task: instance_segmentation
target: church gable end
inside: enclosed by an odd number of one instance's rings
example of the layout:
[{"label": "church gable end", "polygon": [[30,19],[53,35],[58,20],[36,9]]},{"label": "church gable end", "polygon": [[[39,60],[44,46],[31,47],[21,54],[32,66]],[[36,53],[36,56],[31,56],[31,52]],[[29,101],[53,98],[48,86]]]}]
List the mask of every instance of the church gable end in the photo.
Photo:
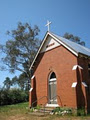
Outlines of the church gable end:
[{"label": "church gable end", "polygon": [[54,39],[50,36],[48,35],[44,44],[40,52],[41,53],[45,52],[52,49],[57,47],[60,46],[60,43],[59,43]]},{"label": "church gable end", "polygon": [[34,63],[36,60],[39,54],[39,53],[43,53],[47,51],[51,50],[57,47],[62,46],[64,47],[73,54],[77,56],[78,56],[77,53],[70,48],[65,44],[58,38],[49,32],[47,32],[45,36],[39,49],[30,67],[30,71],[32,67],[33,67]]}]

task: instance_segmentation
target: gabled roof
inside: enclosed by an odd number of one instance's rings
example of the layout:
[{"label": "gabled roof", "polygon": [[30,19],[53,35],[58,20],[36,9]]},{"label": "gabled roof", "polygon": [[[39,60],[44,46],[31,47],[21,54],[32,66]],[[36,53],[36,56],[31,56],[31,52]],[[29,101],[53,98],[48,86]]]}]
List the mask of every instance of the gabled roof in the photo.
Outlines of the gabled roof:
[{"label": "gabled roof", "polygon": [[85,47],[81,45],[71,41],[62,37],[56,35],[52,33],[50,34],[52,34],[65,44],[73,50],[77,52],[78,53],[85,54],[83,55],[90,56],[90,49]]},{"label": "gabled roof", "polygon": [[40,52],[45,42],[48,35],[49,35],[56,41],[62,45],[75,55],[78,56],[80,54],[90,57],[90,49],[85,47],[81,45],[76,43],[64,38],[54,34],[55,33],[47,32],[45,36],[39,49],[30,67],[30,71],[35,61],[38,56],[38,55]]}]

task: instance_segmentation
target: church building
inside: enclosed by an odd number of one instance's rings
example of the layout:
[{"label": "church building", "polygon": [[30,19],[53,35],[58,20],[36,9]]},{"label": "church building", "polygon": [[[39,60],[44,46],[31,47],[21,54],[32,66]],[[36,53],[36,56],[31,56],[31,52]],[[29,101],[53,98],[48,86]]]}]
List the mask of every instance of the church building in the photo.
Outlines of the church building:
[{"label": "church building", "polygon": [[51,107],[61,107],[80,108],[84,108],[88,110],[90,110],[90,49],[87,48],[81,45],[66,39],[48,31],[45,35],[41,45],[30,67],[30,70],[34,70],[33,75],[31,79],[31,88],[29,92],[29,103],[31,106],[42,105],[48,106]]}]

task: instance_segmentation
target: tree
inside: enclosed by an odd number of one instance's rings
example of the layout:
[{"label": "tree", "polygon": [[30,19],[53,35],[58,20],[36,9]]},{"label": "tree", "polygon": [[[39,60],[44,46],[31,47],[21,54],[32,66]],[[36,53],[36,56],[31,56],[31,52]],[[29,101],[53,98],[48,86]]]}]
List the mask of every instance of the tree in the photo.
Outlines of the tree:
[{"label": "tree", "polygon": [[4,83],[4,87],[9,90],[12,84],[10,78],[8,77],[6,77],[5,81],[2,83]]},{"label": "tree", "polygon": [[35,55],[38,48],[40,44],[40,40],[37,37],[40,31],[38,27],[38,26],[35,25],[33,29],[28,23],[23,24],[20,22],[19,22],[16,30],[12,30],[11,32],[9,31],[6,33],[8,34],[10,38],[6,43],[6,44],[1,46],[3,53],[5,53],[4,57],[2,59],[4,63],[5,63],[8,68],[10,72],[14,73],[17,70],[23,72],[21,73],[25,73],[28,79],[29,82],[31,75],[29,69],[30,66]]},{"label": "tree", "polygon": [[20,90],[27,90],[28,86],[28,82],[27,81],[28,79],[25,73],[23,73],[18,77],[17,82],[18,86],[22,89]]},{"label": "tree", "polygon": [[25,73],[23,73],[19,75],[19,77],[16,76],[12,78],[11,82],[12,84],[12,86],[17,86],[22,90],[28,90],[28,79]]},{"label": "tree", "polygon": [[19,86],[18,85],[18,77],[16,76],[12,78],[11,82],[13,87]]},{"label": "tree", "polygon": [[84,41],[80,41],[80,37],[76,36],[75,36],[72,34],[70,34],[66,32],[63,37],[67,39],[77,43],[81,45],[85,46],[85,42]]}]

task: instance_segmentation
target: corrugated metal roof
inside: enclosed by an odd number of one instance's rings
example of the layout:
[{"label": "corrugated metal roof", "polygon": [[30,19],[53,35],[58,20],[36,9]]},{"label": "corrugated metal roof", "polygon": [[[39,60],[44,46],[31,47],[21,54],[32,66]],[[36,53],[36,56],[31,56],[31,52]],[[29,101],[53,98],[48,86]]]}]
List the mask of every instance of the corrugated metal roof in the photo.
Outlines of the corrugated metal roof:
[{"label": "corrugated metal roof", "polygon": [[64,38],[54,34],[50,32],[50,34],[51,34],[57,38],[58,39],[69,47],[76,52],[79,53],[89,56],[90,56],[90,49],[85,47],[81,45],[76,43]]}]

